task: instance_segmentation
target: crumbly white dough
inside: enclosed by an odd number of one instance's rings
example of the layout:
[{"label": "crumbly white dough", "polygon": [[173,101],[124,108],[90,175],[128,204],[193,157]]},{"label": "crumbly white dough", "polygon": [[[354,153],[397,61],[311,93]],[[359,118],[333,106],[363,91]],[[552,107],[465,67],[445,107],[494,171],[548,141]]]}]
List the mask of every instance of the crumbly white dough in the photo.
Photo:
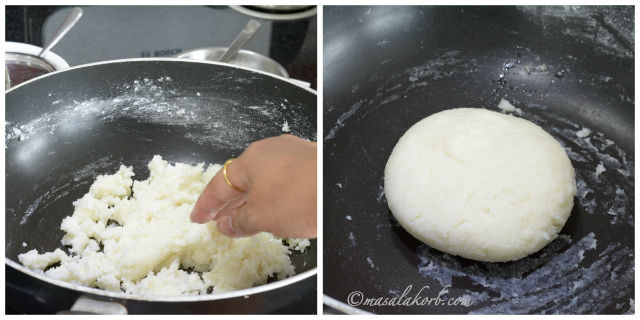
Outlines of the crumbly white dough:
[{"label": "crumbly white dough", "polygon": [[[145,181],[133,181],[134,174],[131,167],[122,166],[116,174],[98,176],[86,195],[74,203],[75,212],[62,221],[61,229],[66,232],[61,244],[69,246],[70,255],[61,250],[40,254],[35,249],[20,255],[19,260],[23,265],[57,279],[113,291],[119,291],[142,296],[171,296],[205,294],[210,287],[217,293],[241,289],[265,283],[269,277],[274,276],[280,279],[293,275],[295,270],[289,259],[290,249],[303,251],[309,244],[308,240],[287,238],[288,244],[268,233],[261,233],[249,238],[234,239],[219,234],[215,222],[204,224],[191,223],[188,216],[201,191],[221,166],[212,164],[204,171],[204,163],[195,166],[179,163],[171,166],[159,156],[154,156],[148,166],[151,176]],[[45,272],[46,268],[59,261],[60,266],[50,268]]]},{"label": "crumbly white dough", "polygon": [[287,240],[289,248],[295,250],[303,252],[307,249],[306,248],[310,246],[310,241],[307,239],[299,239],[289,238]]},{"label": "crumbly white dough", "polygon": [[563,147],[540,127],[524,119],[482,109],[461,108],[444,111],[425,118],[410,128],[397,143],[386,165],[384,190],[389,207],[398,221],[409,233],[434,248],[451,254],[482,261],[506,261],[519,259],[539,250],[556,237],[570,215],[576,190],[574,169]]}]

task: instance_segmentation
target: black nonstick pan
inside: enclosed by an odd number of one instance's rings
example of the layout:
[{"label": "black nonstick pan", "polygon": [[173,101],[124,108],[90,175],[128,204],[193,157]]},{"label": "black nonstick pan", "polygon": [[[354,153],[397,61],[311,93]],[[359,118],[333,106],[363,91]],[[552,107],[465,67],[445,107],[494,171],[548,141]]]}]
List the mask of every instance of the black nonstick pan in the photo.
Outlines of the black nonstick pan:
[{"label": "black nonstick pan", "polygon": [[157,153],[169,162],[200,163],[222,163],[228,158],[237,156],[253,141],[282,134],[283,122],[288,122],[292,134],[312,140],[316,140],[316,97],[315,92],[270,75],[226,65],[174,59],[136,59],[105,62],[82,66],[44,76],[11,89],[6,95],[6,210],[6,306],[16,313],[53,313],[70,309],[80,295],[94,300],[116,302],[124,306],[129,313],[316,313],[316,248],[314,240],[309,251],[292,254],[291,258],[297,274],[291,278],[244,290],[222,294],[147,300],[53,280],[26,269],[17,262],[17,255],[32,249],[44,252],[60,247],[63,233],[59,228],[63,218],[73,213],[73,202],[85,194],[97,175],[115,173],[121,164],[132,165],[137,179],[147,179],[146,163]]},{"label": "black nonstick pan", "polygon": [[[326,311],[389,313],[467,314],[594,313],[633,313],[634,307],[634,15],[634,7],[393,7],[326,7],[324,11],[324,287]],[[503,98],[519,109],[514,115],[539,124],[565,147],[575,169],[578,188],[573,211],[560,236],[542,250],[526,258],[506,263],[483,263],[445,254],[417,241],[396,222],[386,204],[383,186],[384,167],[393,147],[405,131],[424,117],[449,108],[472,107],[501,111],[496,107]]]}]

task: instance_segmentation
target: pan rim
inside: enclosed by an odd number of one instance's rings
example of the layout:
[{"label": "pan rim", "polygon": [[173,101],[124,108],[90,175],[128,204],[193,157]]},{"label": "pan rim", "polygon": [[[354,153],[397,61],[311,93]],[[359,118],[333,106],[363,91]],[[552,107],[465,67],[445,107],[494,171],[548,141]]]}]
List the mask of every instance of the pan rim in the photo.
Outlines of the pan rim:
[{"label": "pan rim", "polygon": [[347,314],[366,315],[375,314],[368,311],[355,307],[349,305],[326,294],[323,294],[323,303],[330,307]]},{"label": "pan rim", "polygon": [[249,296],[269,291],[302,281],[317,274],[317,267],[310,269],[287,278],[270,283],[249,288],[222,293],[190,296],[162,296],[156,297],[137,295],[128,295],[121,292],[109,291],[101,289],[90,287],[56,279],[36,272],[6,257],[5,265],[13,268],[27,275],[54,285],[81,292],[111,298],[116,298],[128,300],[133,300],[153,302],[195,302],[221,300],[233,298],[244,297],[248,298]]},{"label": "pan rim", "polygon": [[95,66],[99,65],[132,62],[180,62],[215,65],[225,67],[243,70],[263,75],[283,81],[289,84],[293,85],[317,96],[317,91],[308,87],[302,85],[293,79],[289,79],[267,72],[231,64],[213,61],[202,61],[180,58],[126,58],[122,59],[108,60],[89,63],[71,67],[67,69],[59,70],[48,73],[21,83],[5,91],[5,95],[8,94],[16,89],[35,81],[60,73],[73,70]]}]

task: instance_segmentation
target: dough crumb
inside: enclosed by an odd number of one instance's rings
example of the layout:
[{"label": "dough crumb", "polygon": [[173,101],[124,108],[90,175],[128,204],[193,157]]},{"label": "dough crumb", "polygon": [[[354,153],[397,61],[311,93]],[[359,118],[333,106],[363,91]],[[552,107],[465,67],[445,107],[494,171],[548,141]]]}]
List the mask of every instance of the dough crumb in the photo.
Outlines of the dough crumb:
[{"label": "dough crumb", "polygon": [[22,247],[26,247],[27,245],[27,243],[26,242],[22,242]]},{"label": "dough crumb", "polygon": [[290,249],[302,252],[304,252],[311,244],[309,239],[288,238],[286,240]]},{"label": "dough crumb", "polygon": [[543,65],[539,65],[535,67],[536,71],[542,72],[546,72],[548,70],[548,66],[547,68],[546,64],[541,64]]},{"label": "dough crumb", "polygon": [[284,132],[290,132],[290,130],[288,122],[285,120],[282,126],[282,129],[280,129]]},{"label": "dough crumb", "polygon": [[517,108],[514,106],[508,101],[504,99],[501,99],[497,107],[502,110],[503,113],[514,112],[518,114],[520,114],[523,112],[518,108]]}]

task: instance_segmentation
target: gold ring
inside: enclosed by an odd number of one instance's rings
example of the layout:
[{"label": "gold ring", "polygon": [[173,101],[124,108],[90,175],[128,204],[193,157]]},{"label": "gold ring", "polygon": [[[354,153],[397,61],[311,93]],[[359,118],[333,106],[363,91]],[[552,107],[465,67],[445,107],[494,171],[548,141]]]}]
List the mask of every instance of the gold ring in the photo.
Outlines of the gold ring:
[{"label": "gold ring", "polygon": [[234,159],[235,158],[230,158],[224,163],[223,170],[223,175],[226,182],[230,187],[238,191],[245,191],[241,189],[232,184],[230,180],[227,175],[227,167]]}]

